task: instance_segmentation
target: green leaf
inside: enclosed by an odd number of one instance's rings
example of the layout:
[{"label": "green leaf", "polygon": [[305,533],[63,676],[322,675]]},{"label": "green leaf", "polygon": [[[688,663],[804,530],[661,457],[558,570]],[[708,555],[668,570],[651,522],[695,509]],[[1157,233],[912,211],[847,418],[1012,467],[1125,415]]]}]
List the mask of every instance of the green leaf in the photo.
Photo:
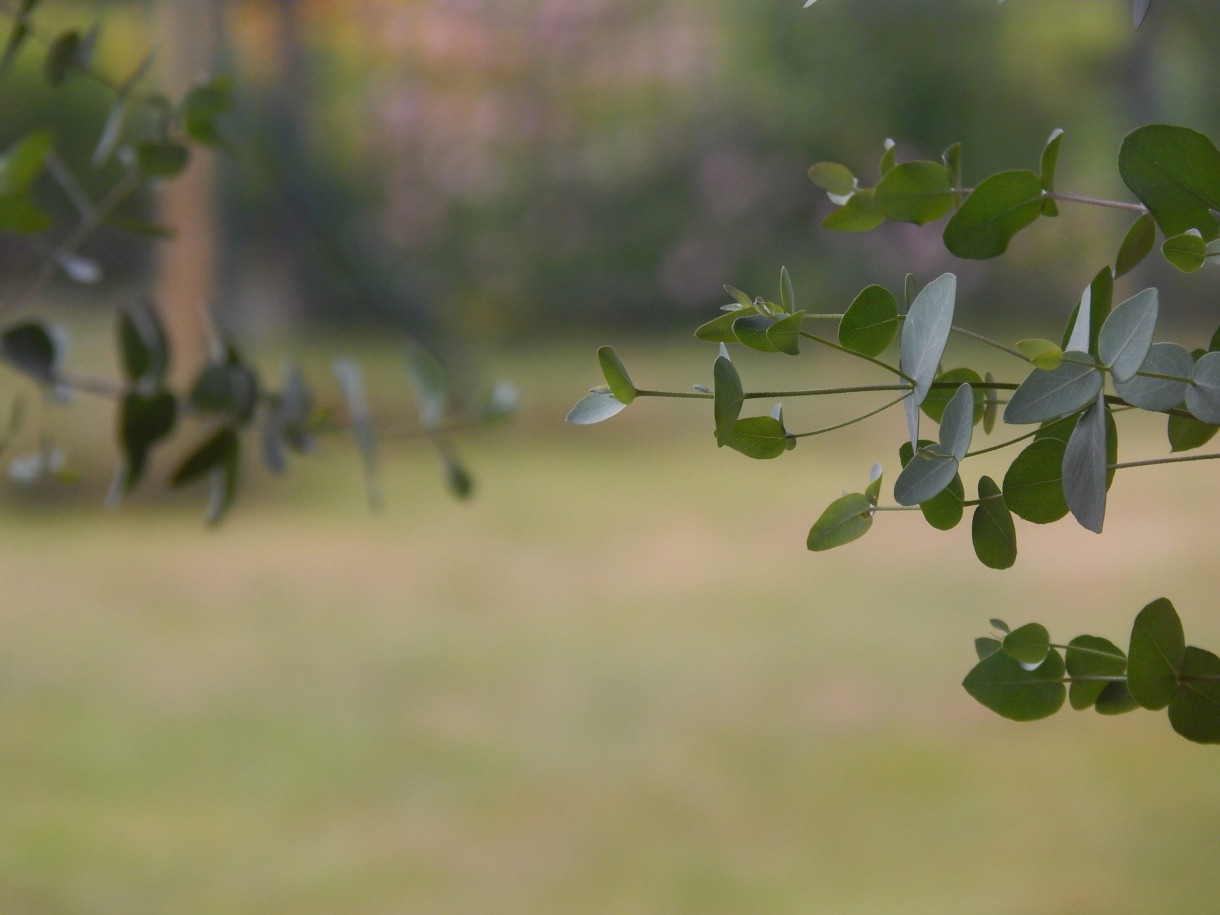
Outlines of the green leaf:
[{"label": "green leaf", "polygon": [[1086,353],[1071,351],[1065,354],[1065,361],[1054,370],[1034,369],[1013,394],[1004,412],[1004,422],[1011,424],[1035,423],[1068,415],[1081,409],[1093,400],[1102,387],[1102,374],[1091,362],[1091,357]]},{"label": "green leaf", "polygon": [[695,330],[695,337],[706,342],[721,343],[737,343],[738,339],[734,331],[734,323],[745,314],[756,314],[752,306],[748,311],[737,310],[723,314],[705,323]]},{"label": "green leaf", "polygon": [[871,504],[875,506],[879,500],[883,477],[883,469],[881,463],[877,463],[873,465],[870,473],[869,482],[865,489],[864,494]]},{"label": "green leaf", "polygon": [[794,314],[797,310],[795,304],[795,294],[790,275],[786,267],[781,267],[780,278],[780,290],[781,304],[784,311],[789,314]]},{"label": "green leaf", "polygon": [[1098,354],[1103,364],[1110,368],[1115,382],[1121,382],[1130,379],[1143,363],[1151,346],[1158,314],[1158,293],[1154,287],[1144,290],[1120,304],[1107,317],[1098,335]]},{"label": "green leaf", "polygon": [[224,147],[226,142],[218,120],[231,109],[233,100],[230,79],[222,76],[192,89],[183,100],[181,108],[184,129],[189,137],[197,142],[214,147]]},{"label": "green leaf", "polygon": [[58,85],[62,83],[70,69],[77,61],[77,57],[81,47],[81,37],[79,32],[75,30],[68,30],[59,34],[50,44],[44,62],[45,75],[52,85]]},{"label": "green leaf", "polygon": [[901,330],[900,370],[914,381],[914,400],[917,405],[925,398],[934,379],[951,330],[956,296],[956,277],[950,273],[944,273],[921,290],[911,305]]},{"label": "green leaf", "polygon": [[566,422],[578,425],[589,425],[601,422],[621,412],[626,406],[609,391],[594,390],[587,394],[573,406],[565,418]]},{"label": "green leaf", "polygon": [[1181,381],[1165,378],[1150,377],[1138,373],[1125,382],[1115,382],[1115,389],[1119,396],[1133,405],[1148,411],[1164,411],[1177,406],[1184,401],[1190,377],[1193,371],[1193,358],[1185,348],[1174,342],[1153,343],[1139,371],[1185,379]]},{"label": "green leaf", "polygon": [[975,666],[963,681],[963,685],[969,694],[984,706],[1006,718],[1017,721],[1029,721],[1048,717],[1061,709],[1066,695],[1066,687],[1062,681],[1065,674],[1065,664],[1057,651],[1050,651],[1040,666],[1034,670],[1028,670],[1004,651],[989,655]]},{"label": "green leaf", "polygon": [[887,138],[883,145],[883,153],[880,159],[879,168],[879,172],[883,176],[895,167],[896,146],[892,139]]},{"label": "green leaf", "polygon": [[778,352],[777,347],[767,333],[774,322],[772,317],[761,314],[751,314],[744,316],[740,316],[733,322],[733,331],[738,341],[748,348],[763,352]]},{"label": "green leaf", "polygon": [[978,482],[979,503],[975,510],[972,521],[972,541],[977,558],[987,567],[995,569],[1007,569],[1015,563],[1017,552],[1015,527],[1009,510],[1005,503],[1000,489],[990,477],[984,475]]},{"label": "green leaf", "polygon": [[1095,706],[1105,689],[1119,682],[1093,678],[1122,677],[1126,672],[1126,658],[1123,652],[1111,642],[1103,638],[1083,634],[1070,641],[1066,653],[1066,671],[1072,681],[1069,687],[1069,703],[1073,709],[1081,710]]},{"label": "green leaf", "polygon": [[951,184],[955,191],[953,195],[953,206],[957,207],[965,195],[956,190],[962,186],[962,147],[960,142],[951,145],[944,150],[941,158],[950,179]]},{"label": "green leaf", "polygon": [[58,346],[50,330],[44,323],[34,321],[22,323],[8,328],[0,337],[0,356],[14,368],[44,383],[54,382],[60,354]]},{"label": "green leaf", "polygon": [[1152,710],[1165,708],[1174,698],[1185,651],[1185,642],[1181,621],[1172,603],[1163,597],[1147,605],[1137,616],[1133,627],[1128,654],[1128,689],[1142,707]]},{"label": "green leaf", "polygon": [[[935,377],[934,384],[919,407],[934,422],[941,423],[945,408],[957,389],[937,387],[943,384],[959,385],[963,383],[970,384],[973,388],[982,384],[983,380],[976,372],[968,368],[958,368],[943,372]],[[971,423],[978,423],[983,417],[985,406],[984,392],[975,389],[973,395],[974,405]]]},{"label": "green leaf", "polygon": [[[995,389],[989,387],[984,390],[984,407],[982,421],[985,434],[990,435],[994,428],[998,413],[998,399]],[[990,385],[994,383],[994,375],[989,371],[984,374],[984,383]]]},{"label": "green leaf", "polygon": [[1220,429],[1220,425],[1203,422],[1192,417],[1172,415],[1168,417],[1167,430],[1167,436],[1171,447],[1171,451],[1175,453],[1192,450],[1201,447],[1209,442]]},{"label": "green leaf", "polygon": [[278,396],[272,398],[263,423],[261,440],[263,461],[270,472],[277,475],[284,473],[288,467],[284,445],[301,454],[313,452],[315,442],[309,423],[313,409],[313,395],[304,377],[294,364],[289,363],[285,365],[282,389]]},{"label": "green leaf", "polygon": [[1084,528],[1100,534],[1104,522],[1108,477],[1106,422],[1106,412],[1103,394],[1099,392],[1096,402],[1084,411],[1070,437],[1065,449],[1063,465],[1063,491],[1065,500],[1074,517]]},{"label": "green leaf", "polygon": [[197,481],[215,470],[222,469],[228,464],[236,461],[239,447],[239,439],[236,430],[226,424],[218,429],[185,458],[172,475],[170,481],[173,488],[181,487]]},{"label": "green leaf", "polygon": [[[1042,153],[1040,167],[1040,177],[1043,190],[1048,193],[1054,193],[1055,175],[1063,133],[1062,129],[1056,128],[1050,135]],[[1058,216],[1058,208],[1056,202],[1051,199],[1045,199],[1043,205],[1042,214],[1049,217]]]},{"label": "green leaf", "polygon": [[118,488],[122,494],[129,492],[140,482],[146,472],[149,454],[154,445],[168,436],[173,431],[177,418],[177,401],[169,391],[160,390],[148,395],[135,392],[127,394],[122,401],[119,425],[119,439],[124,454],[125,462]]},{"label": "green leaf", "polygon": [[828,162],[819,162],[809,168],[808,175],[811,181],[818,187],[832,195],[839,197],[845,197],[850,195],[856,190],[856,180],[852,172],[846,167],[838,163]]},{"label": "green leaf", "polygon": [[136,159],[139,170],[146,178],[171,178],[180,174],[189,162],[190,151],[187,147],[169,141],[159,142],[149,141],[135,144]]},{"label": "green leaf", "polygon": [[897,335],[899,323],[897,301],[887,289],[878,285],[869,285],[858,294],[841,319],[838,330],[839,343],[854,352],[873,357],[880,355],[892,342]]},{"label": "green leaf", "polygon": [[1036,666],[1042,664],[1050,650],[1050,636],[1045,626],[1037,623],[1028,623],[1006,634],[1002,644],[1003,651],[1022,664],[1028,666]]},{"label": "green leaf", "polygon": [[887,219],[923,225],[943,217],[952,207],[952,185],[948,172],[941,164],[929,161],[915,161],[897,165],[889,170],[874,189],[874,203]]},{"label": "green leaf", "polygon": [[29,194],[22,192],[0,194],[0,232],[24,234],[34,234],[44,232],[52,226],[51,219]]},{"label": "green leaf", "polygon": [[773,351],[780,352],[791,355],[799,355],[800,334],[805,316],[805,311],[798,311],[787,316],[774,321],[766,330],[766,338]]},{"label": "green leaf", "polygon": [[885,217],[874,201],[873,190],[869,189],[856,190],[845,203],[824,218],[821,224],[826,229],[844,232],[865,232],[873,230],[885,222]]},{"label": "green leaf", "polygon": [[1025,520],[1040,524],[1051,523],[1065,516],[1069,509],[1063,493],[1062,472],[1065,442],[1052,438],[1037,439],[1025,448],[1010,465],[1004,477],[1003,486],[1004,501],[1012,512]]},{"label": "green leaf", "polygon": [[871,528],[873,521],[873,504],[863,493],[852,493],[841,497],[830,504],[813,525],[807,537],[807,548],[812,551],[824,551],[840,546],[860,538]]},{"label": "green leaf", "polygon": [[730,285],[726,285],[722,288],[735,300],[735,307],[742,311],[750,311],[755,310],[756,304],[749,295],[737,288]]},{"label": "green leaf", "polygon": [[986,259],[1003,254],[1014,236],[1037,219],[1042,213],[1044,200],[1040,176],[1030,171],[1010,171],[996,174],[986,179],[975,188],[950,220],[944,231],[944,242],[949,251],[958,257],[970,259]]},{"label": "green leaf", "polygon": [[[964,513],[965,490],[960,475],[956,473],[946,488],[934,497],[919,503],[920,510],[926,522],[933,528],[944,531],[951,530],[962,520]],[[899,450],[900,464],[904,469],[910,462],[913,452],[910,442],[904,442]],[[921,448],[931,446],[932,442],[922,439],[919,443]]]},{"label": "green leaf", "polygon": [[50,129],[40,129],[25,135],[11,145],[0,159],[0,194],[14,193],[28,191],[42,172],[47,154],[53,149],[54,135]]},{"label": "green leaf", "polygon": [[1017,341],[1016,348],[1029,359],[1035,368],[1051,372],[1061,364],[1064,354],[1062,349],[1056,344],[1049,340],[1034,338]]},{"label": "green leaf", "polygon": [[192,408],[204,413],[225,414],[240,426],[251,421],[258,403],[259,385],[257,376],[251,368],[243,364],[238,356],[230,350],[224,361],[210,363],[201,370],[190,392],[189,398]]},{"label": "green leaf", "polygon": [[1127,683],[1122,680],[1105,684],[1094,706],[1097,713],[1110,716],[1126,713],[1140,707],[1130,693]]},{"label": "green leaf", "polygon": [[979,660],[983,660],[1001,650],[1002,644],[1000,640],[990,637],[980,637],[975,639],[975,648],[976,654]]},{"label": "green leaf", "polygon": [[1156,224],[1151,214],[1146,213],[1137,217],[1125,236],[1118,252],[1115,263],[1114,276],[1119,278],[1134,269],[1151,251],[1154,245],[1156,236]]},{"label": "green leaf", "polygon": [[158,387],[163,383],[170,364],[169,342],[160,320],[151,302],[141,299],[134,305],[119,313],[119,345],[125,376],[132,382],[145,382]]},{"label": "green leaf", "polygon": [[989,620],[989,622],[993,629],[1006,634],[1011,631],[1010,626],[1003,619],[993,618]]},{"label": "green leaf", "polygon": [[953,455],[957,462],[963,461],[971,443],[974,420],[975,398],[970,384],[962,383],[957,389],[944,411],[940,426],[940,446]]},{"label": "green leaf", "polygon": [[[597,351],[598,360],[607,384],[615,398],[625,405],[630,404],[637,394],[637,390],[631,380],[623,362],[612,346],[602,346]],[[432,372],[429,376],[434,376],[436,372]],[[436,388],[433,384],[430,388]]]},{"label": "green leaf", "polygon": [[1188,409],[1196,418],[1203,422],[1220,424],[1220,352],[1213,351],[1205,354],[1195,363],[1192,375],[1192,382],[1186,391],[1185,402]]},{"label": "green leaf", "polygon": [[744,401],[744,393],[740,377],[729,359],[724,354],[716,359],[713,367],[714,389],[713,409],[717,444],[721,446],[728,444],[736,426]]},{"label": "green leaf", "polygon": [[1189,645],[1184,651],[1180,672],[1181,681],[1168,708],[1168,715],[1171,725],[1178,734],[1194,742],[1209,744],[1220,743],[1220,656]]},{"label": "green leaf", "polygon": [[932,499],[947,488],[957,473],[958,462],[954,455],[938,443],[920,448],[913,459],[904,466],[895,483],[894,498],[899,505],[914,506]]},{"label": "green leaf", "polygon": [[781,421],[769,416],[738,419],[725,444],[734,450],[754,459],[771,459],[781,456],[788,448],[788,436]]},{"label": "green leaf", "polygon": [[1197,230],[1193,229],[1185,233],[1167,238],[1161,248],[1162,254],[1167,261],[1183,273],[1192,273],[1200,269],[1205,263],[1209,254],[1207,243]]},{"label": "green leaf", "polygon": [[1138,128],[1124,137],[1119,156],[1119,172],[1126,185],[1149,210],[1166,237],[1184,234],[1191,229],[1198,229],[1205,240],[1215,239],[1220,232],[1220,223],[1212,211],[1220,209],[1220,151],[1207,136],[1185,127],[1156,124]]}]

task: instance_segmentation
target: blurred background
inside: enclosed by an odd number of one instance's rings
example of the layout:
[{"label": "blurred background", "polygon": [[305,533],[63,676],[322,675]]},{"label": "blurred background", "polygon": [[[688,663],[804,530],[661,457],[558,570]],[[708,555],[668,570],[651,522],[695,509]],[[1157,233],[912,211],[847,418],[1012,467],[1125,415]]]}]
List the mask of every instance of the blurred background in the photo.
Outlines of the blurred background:
[{"label": "blurred background", "polygon": [[[433,453],[408,439],[385,442],[386,512],[367,514],[355,449],[337,440],[277,482],[251,466],[235,514],[218,533],[202,529],[197,491],[170,499],[157,480],[117,513],[100,508],[114,459],[112,416],[84,405],[48,415],[82,482],[2,490],[0,647],[0,911],[16,913],[768,912],[1211,911],[1220,803],[1211,751],[1179,741],[1161,715],[1079,716],[1017,726],[977,708],[958,686],[990,616],[1046,622],[1060,641],[1087,631],[1124,643],[1135,612],[1162,593],[1176,601],[1192,643],[1218,645],[1208,466],[1120,474],[1103,539],[1069,526],[1019,527],[1023,555],[1007,574],[976,566],[965,530],[935,535],[898,516],[830,559],[803,550],[807,527],[831,498],[862,483],[873,459],[893,464],[900,420],[887,418],[764,465],[712,448],[704,410],[648,402],[593,430],[563,426],[563,413],[598,377],[595,346],[614,342],[642,385],[680,389],[708,378],[712,353],[689,334],[725,302],[724,283],[776,299],[780,265],[791,271],[802,308],[841,312],[863,285],[959,273],[959,321],[1005,338],[1056,337],[1086,282],[1113,257],[1130,218],[1076,206],[1023,232],[1001,262],[966,263],[945,253],[937,226],[838,236],[818,227],[831,206],[804,174],[813,161],[839,160],[870,183],[887,137],[903,159],[931,158],[961,140],[968,184],[1004,168],[1034,168],[1050,131],[1065,128],[1059,188],[1128,200],[1115,169],[1121,136],[1144,122],[1180,123],[1220,138],[1220,21],[1211,0],[1160,0],[1137,33],[1126,0],[903,0],[765,0],[199,0],[42,2],[34,21],[48,34],[101,17],[100,67],[125,75],[155,47],[150,83],[178,94],[198,76],[233,75],[232,155],[198,155],[187,175],[131,209],[177,229],[172,242],[101,232],[84,249],[106,269],[98,286],[52,285],[37,307],[69,326],[73,365],[113,375],[113,311],[148,289],[187,339],[201,335],[203,305],[272,373],[289,352],[320,377],[339,350],[361,360],[378,413],[404,416],[400,339],[422,338],[471,383],[507,376],[523,395],[517,419],[458,439],[478,480],[473,502],[448,500]],[[60,152],[89,181],[88,161],[109,106],[106,90],[81,78],[48,88],[37,55],[23,52],[0,81],[0,149],[56,111]],[[1183,278],[1152,259],[1119,285],[1120,298],[1157,284],[1166,324],[1203,346],[1216,325],[1217,272]],[[31,253],[17,238],[0,237],[0,284],[17,283]],[[1163,430],[1148,425],[1123,438],[1133,457],[1164,454]],[[796,376],[851,380],[859,368],[821,356]],[[770,369],[743,358],[750,382]]]}]

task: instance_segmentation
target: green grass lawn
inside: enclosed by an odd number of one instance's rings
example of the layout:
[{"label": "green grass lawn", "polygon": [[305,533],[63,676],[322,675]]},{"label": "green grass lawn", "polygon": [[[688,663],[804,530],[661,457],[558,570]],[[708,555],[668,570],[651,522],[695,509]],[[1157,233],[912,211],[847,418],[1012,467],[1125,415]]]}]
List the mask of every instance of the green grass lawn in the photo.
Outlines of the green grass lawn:
[{"label": "green grass lawn", "polygon": [[[698,406],[644,402],[599,428],[564,427],[561,414],[597,376],[591,345],[579,357],[524,353],[504,366],[522,378],[525,409],[515,425],[472,435],[462,446],[478,476],[478,498],[458,505],[439,491],[434,458],[422,447],[392,446],[384,457],[388,510],[369,517],[351,447],[336,442],[283,483],[258,485],[219,533],[204,531],[197,516],[140,501],[115,513],[17,501],[5,507],[0,558],[0,912],[13,915],[181,913],[496,913],[1113,913],[1217,911],[1220,806],[1216,751],[1177,739],[1161,713],[1111,719],[1066,712],[1046,722],[1013,725],[976,706],[959,686],[989,617],[1044,621],[1061,640],[1086,631],[1125,642],[1134,613],[1162,593],[1176,600],[1191,641],[1216,649],[1214,528],[1207,465],[1120,475],[1102,539],[1071,526],[1021,527],[1022,555],[1013,571],[993,573],[974,562],[966,527],[941,535],[908,516],[885,516],[865,540],[830,554],[807,554],[803,537],[820,510],[902,440],[900,415],[763,465],[715,447]],[[686,361],[624,349],[642,380],[686,384]],[[670,377],[646,378],[653,357]]]}]

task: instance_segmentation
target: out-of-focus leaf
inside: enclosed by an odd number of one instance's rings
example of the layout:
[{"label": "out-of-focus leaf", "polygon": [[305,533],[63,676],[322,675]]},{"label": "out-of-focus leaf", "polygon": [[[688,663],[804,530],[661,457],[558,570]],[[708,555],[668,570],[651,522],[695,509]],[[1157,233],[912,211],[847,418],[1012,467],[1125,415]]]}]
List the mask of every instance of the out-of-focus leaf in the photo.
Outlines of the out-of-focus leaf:
[{"label": "out-of-focus leaf", "polygon": [[119,346],[126,377],[133,382],[143,382],[159,388],[163,383],[170,364],[170,354],[169,341],[155,308],[150,301],[142,299],[119,314]]},{"label": "out-of-focus leaf", "polygon": [[168,141],[157,142],[149,141],[136,144],[135,149],[137,165],[141,173],[148,178],[171,178],[180,174],[189,162],[190,151],[187,147]]},{"label": "out-of-focus leaf", "polygon": [[184,129],[189,137],[197,142],[214,147],[223,147],[227,145],[219,119],[231,109],[233,101],[231,83],[228,78],[222,76],[195,87],[184,98],[181,108]]},{"label": "out-of-focus leaf", "polygon": [[1124,238],[1116,257],[1114,273],[1115,277],[1121,277],[1135,268],[1151,251],[1154,245],[1156,236],[1156,224],[1150,213],[1143,213],[1134,221]]},{"label": "out-of-focus leaf", "polygon": [[59,85],[66,77],[71,67],[75,65],[81,48],[81,35],[77,30],[71,29],[63,32],[54,38],[48,48],[44,62],[44,69],[47,80],[53,85]]},{"label": "out-of-focus leaf", "polygon": [[[433,429],[443,421],[448,409],[449,391],[449,380],[443,366],[432,353],[416,341],[408,339],[404,344],[407,372],[416,400],[420,421],[425,429]],[[597,353],[604,372],[608,362],[622,369],[624,379],[627,372],[611,347],[602,347]],[[624,399],[616,389],[614,383],[610,383],[611,390],[625,403],[629,403],[630,399]],[[603,350],[609,350],[608,355],[603,355]],[[634,387],[630,388],[634,397]]]},{"label": "out-of-focus leaf", "polygon": [[25,135],[12,144],[0,158],[0,194],[17,193],[29,190],[42,172],[47,154],[52,150],[54,143],[54,135],[50,129],[40,129]]},{"label": "out-of-focus leaf", "polygon": [[1048,371],[1054,370],[1061,364],[1063,357],[1063,350],[1057,345],[1051,341],[1043,339],[1025,339],[1017,342],[1016,346],[1019,351],[1027,357],[1036,368]]},{"label": "out-of-focus leaf", "polygon": [[142,479],[147,469],[148,457],[154,445],[170,435],[175,426],[177,418],[177,401],[169,391],[160,390],[147,395],[137,392],[127,393],[122,402],[119,426],[119,437],[124,456],[124,467],[116,495],[130,492]]},{"label": "out-of-focus leaf", "polygon": [[352,360],[342,357],[333,362],[332,369],[346,400],[352,433],[362,458],[365,473],[366,491],[370,508],[375,511],[380,509],[383,501],[380,487],[376,438],[371,415],[364,392],[363,374]]},{"label": "out-of-focus leaf", "polygon": [[0,194],[0,232],[6,232],[22,234],[35,234],[43,232],[50,228],[52,224],[49,216],[34,200],[29,194],[22,192]]},{"label": "out-of-focus leaf", "polygon": [[180,487],[192,483],[236,460],[239,448],[239,438],[236,430],[225,424],[216,430],[189,454],[181,463],[170,478],[171,486]]},{"label": "out-of-focus leaf", "polygon": [[1220,151],[1207,136],[1185,127],[1160,124],[1139,127],[1125,137],[1120,149],[1119,170],[1123,181],[1149,210],[1166,237],[1181,235],[1196,228],[1206,240],[1215,239],[1220,231],[1215,211],[1220,210]]},{"label": "out-of-focus leaf", "polygon": [[1161,249],[1163,257],[1181,272],[1192,273],[1203,267],[1209,254],[1207,243],[1197,230],[1192,229],[1186,233],[1168,238],[1164,242]]},{"label": "out-of-focus leaf", "polygon": [[988,259],[1004,253],[1013,237],[1042,214],[1044,201],[1041,177],[1031,171],[1010,171],[995,174],[981,182],[966,199],[945,227],[944,242],[949,251],[959,257],[970,259]]},{"label": "out-of-focus leaf", "polygon": [[14,368],[45,384],[54,382],[60,355],[60,349],[53,334],[47,325],[36,321],[30,321],[11,326],[0,335],[0,356]]},{"label": "out-of-focus leaf", "polygon": [[[1054,192],[1055,177],[1059,153],[1064,130],[1057,128],[1051,133],[1043,150],[1040,166],[1040,175],[1042,187],[1048,194]],[[1056,202],[1052,199],[1044,199],[1042,212],[1044,216],[1053,217],[1058,215],[1058,208]]]},{"label": "out-of-focus leaf", "polygon": [[811,181],[819,188],[836,197],[846,197],[852,194],[856,187],[856,179],[850,170],[839,163],[827,162],[819,162],[809,168],[808,175]]},{"label": "out-of-focus leaf", "polygon": [[1132,5],[1132,12],[1133,22],[1136,29],[1140,27],[1150,8],[1151,0],[1133,0]]}]

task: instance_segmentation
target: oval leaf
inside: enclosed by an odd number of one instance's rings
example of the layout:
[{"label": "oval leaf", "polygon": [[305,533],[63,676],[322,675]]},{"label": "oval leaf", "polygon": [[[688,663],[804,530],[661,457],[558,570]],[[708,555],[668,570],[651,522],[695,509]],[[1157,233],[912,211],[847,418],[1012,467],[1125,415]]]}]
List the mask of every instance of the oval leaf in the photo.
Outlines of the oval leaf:
[{"label": "oval leaf", "polygon": [[609,391],[595,390],[586,395],[572,407],[565,419],[566,422],[578,425],[589,425],[599,423],[621,412],[626,406]]},{"label": "oval leaf", "polygon": [[880,285],[870,285],[858,294],[842,317],[838,330],[839,342],[847,349],[872,357],[878,356],[892,343],[898,332],[898,304],[893,294]]},{"label": "oval leaf", "polygon": [[636,395],[637,390],[630,378],[624,363],[612,346],[601,346],[597,352],[598,360],[607,384],[616,398],[625,405],[630,404]]},{"label": "oval leaf", "polygon": [[1128,687],[1132,695],[1142,707],[1153,710],[1164,708],[1172,701],[1177,689],[1177,681],[1185,650],[1185,641],[1181,622],[1172,603],[1163,597],[1147,605],[1137,616],[1133,627],[1128,654]]},{"label": "oval leaf", "polygon": [[1015,391],[1004,411],[1004,422],[1012,424],[1036,423],[1068,415],[1081,409],[1093,400],[1102,387],[1102,375],[1085,352],[1069,351],[1064,360],[1056,369],[1048,371],[1035,369]]},{"label": "oval leaf", "polygon": [[1005,252],[1012,238],[1041,215],[1044,201],[1041,177],[1033,172],[1020,170],[999,173],[986,179],[975,188],[947,224],[944,233],[944,242],[948,250],[956,256],[969,259],[985,259],[998,256]]},{"label": "oval leaf", "polygon": [[1180,683],[1167,711],[1171,725],[1178,734],[1197,743],[1213,744],[1220,743],[1220,658],[1212,653],[1189,645],[1184,651],[1180,673]]},{"label": "oval leaf", "polygon": [[1161,248],[1162,254],[1167,261],[1183,273],[1192,273],[1200,269],[1205,263],[1209,253],[1207,243],[1195,229],[1190,232],[1167,238]]},{"label": "oval leaf", "polygon": [[1095,533],[1100,533],[1104,522],[1108,476],[1106,414],[1104,400],[1099,392],[1096,402],[1083,413],[1071,435],[1065,449],[1063,463],[1063,491],[1065,500],[1073,515],[1082,526]]},{"label": "oval leaf", "polygon": [[1063,681],[1066,666],[1057,651],[1050,651],[1036,670],[1028,670],[1006,652],[1002,651],[992,654],[980,661],[965,678],[963,685],[969,694],[984,706],[1006,718],[1017,721],[1029,721],[1049,717],[1061,708],[1067,694]]},{"label": "oval leaf", "polygon": [[781,456],[788,448],[789,438],[781,421],[771,416],[743,418],[737,421],[725,444],[734,450],[754,459],[771,459]]},{"label": "oval leaf", "polygon": [[822,551],[846,544],[861,537],[871,528],[873,521],[873,504],[865,494],[853,493],[845,495],[831,503],[813,525],[807,537],[807,548],[812,551]]},{"label": "oval leaf", "polygon": [[1210,352],[1203,355],[1195,364],[1192,374],[1192,382],[1186,391],[1185,403],[1190,412],[1198,419],[1205,423],[1220,424],[1220,352]]},{"label": "oval leaf", "polygon": [[1138,128],[1124,138],[1119,154],[1119,172],[1126,185],[1149,210],[1166,237],[1184,234],[1192,229],[1198,229],[1206,240],[1214,239],[1220,231],[1220,223],[1213,211],[1220,210],[1220,152],[1209,138],[1198,132],[1185,127],[1156,124]]},{"label": "oval leaf", "polygon": [[999,570],[1011,567],[1015,562],[1017,554],[1016,535],[1011,513],[1005,503],[1000,489],[990,477],[984,475],[978,482],[979,503],[975,510],[972,521],[972,541],[977,558],[987,567]]},{"label": "oval leaf", "polygon": [[854,192],[845,203],[822,220],[822,227],[836,231],[849,232],[866,232],[876,228],[885,222],[885,216],[877,207],[873,199],[873,190],[862,190]]},{"label": "oval leaf", "polygon": [[964,382],[957,389],[944,411],[940,427],[940,443],[942,448],[952,454],[958,463],[964,459],[971,442],[975,409],[975,398],[970,384]]},{"label": "oval leaf", "polygon": [[716,439],[719,446],[727,445],[738,420],[744,401],[744,392],[740,378],[735,368],[726,356],[721,355],[716,360],[713,367],[714,389],[714,403],[713,403]]},{"label": "oval leaf", "polygon": [[957,473],[958,462],[954,455],[937,443],[919,449],[914,458],[904,466],[895,483],[894,498],[900,505],[914,506],[932,499],[946,489]]},{"label": "oval leaf", "polygon": [[952,186],[949,174],[943,165],[929,161],[914,161],[897,165],[889,170],[874,189],[874,203],[889,220],[923,225],[941,218],[949,211],[952,205]]},{"label": "oval leaf", "polygon": [[[1175,343],[1153,343],[1138,373],[1124,382],[1115,381],[1115,391],[1127,402],[1142,409],[1152,411],[1165,411],[1183,403],[1193,369],[1193,358],[1185,348]],[[1151,377],[1142,373],[1149,373],[1171,377]]]},{"label": "oval leaf", "polygon": [[1011,511],[1025,520],[1040,524],[1051,523],[1065,516],[1070,511],[1063,495],[1062,474],[1063,459],[1066,446],[1064,442],[1053,438],[1042,438],[1034,441],[1021,452],[1009,467],[1003,480],[1003,493],[1005,502]]},{"label": "oval leaf", "polygon": [[1011,657],[1025,665],[1041,665],[1050,650],[1050,636],[1045,626],[1037,623],[1029,623],[1014,629],[1005,636],[1002,645],[1003,650]]},{"label": "oval leaf", "polygon": [[1132,377],[1142,364],[1151,346],[1158,313],[1158,293],[1154,287],[1144,290],[1115,307],[1106,319],[1098,336],[1098,354],[1103,364],[1110,368],[1115,382],[1123,382]]},{"label": "oval leaf", "polygon": [[1116,258],[1114,274],[1117,279],[1134,269],[1151,251],[1154,245],[1156,236],[1156,226],[1151,214],[1146,213],[1139,216],[1128,230],[1121,244]]},{"label": "oval leaf", "polygon": [[923,401],[935,376],[951,331],[956,295],[956,276],[945,272],[922,289],[913,301],[902,326],[900,365],[902,373],[914,380],[914,401],[916,405]]},{"label": "oval leaf", "polygon": [[1110,641],[1099,637],[1083,635],[1071,640],[1068,645],[1065,660],[1067,672],[1072,681],[1069,687],[1069,702],[1073,709],[1080,710],[1095,706],[1105,689],[1119,681],[1104,679],[1126,676],[1126,655]]}]

